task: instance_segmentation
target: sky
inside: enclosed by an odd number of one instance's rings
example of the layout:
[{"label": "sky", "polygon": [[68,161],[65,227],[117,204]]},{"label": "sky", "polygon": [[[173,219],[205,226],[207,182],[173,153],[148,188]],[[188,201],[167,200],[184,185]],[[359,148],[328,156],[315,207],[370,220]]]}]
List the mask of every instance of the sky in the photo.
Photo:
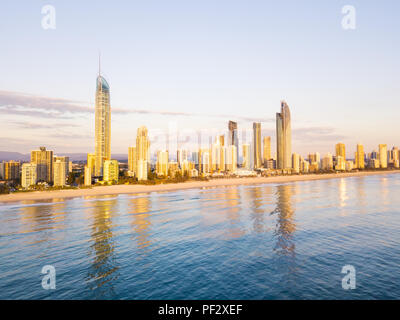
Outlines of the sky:
[{"label": "sky", "polygon": [[[94,152],[94,101],[99,52],[101,52],[101,72],[110,85],[112,118],[111,153],[125,153],[135,142],[137,128],[144,125],[148,128],[152,143],[152,152],[166,148],[165,135],[176,136],[179,131],[180,146],[191,149],[196,147],[191,142],[199,131],[209,135],[226,134],[229,120],[237,121],[240,135],[242,130],[248,130],[243,142],[250,142],[252,121],[262,122],[263,135],[271,135],[275,151],[275,114],[280,111],[280,101],[285,100],[290,107],[292,119],[292,150],[303,155],[313,152],[334,153],[336,143],[344,141],[350,158],[357,143],[363,143],[367,152],[377,148],[379,143],[387,143],[389,148],[400,145],[400,134],[397,126],[400,118],[400,44],[400,4],[398,0],[326,1],[304,0],[258,1],[254,0],[184,1],[171,0],[121,1],[2,0],[0,4],[0,150],[26,153],[43,145],[58,153]],[[351,4],[356,12],[355,29],[344,29],[342,7]],[[55,29],[43,29],[43,5],[52,5],[55,9]]]}]

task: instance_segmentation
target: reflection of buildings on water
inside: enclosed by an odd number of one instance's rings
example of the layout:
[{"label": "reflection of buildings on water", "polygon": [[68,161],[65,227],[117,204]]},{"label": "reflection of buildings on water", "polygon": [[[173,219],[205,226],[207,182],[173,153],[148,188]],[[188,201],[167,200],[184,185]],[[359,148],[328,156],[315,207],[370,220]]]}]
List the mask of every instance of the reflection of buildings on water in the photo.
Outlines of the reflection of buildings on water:
[{"label": "reflection of buildings on water", "polygon": [[92,220],[91,229],[91,238],[92,242],[89,253],[91,260],[91,266],[88,272],[87,284],[91,290],[94,290],[94,293],[97,298],[103,298],[112,297],[114,293],[114,282],[118,277],[118,273],[116,272],[119,268],[115,256],[114,249],[114,236],[112,232],[113,225],[112,222],[112,218],[116,210],[117,199],[115,199],[96,201],[90,201],[86,202],[88,212]]},{"label": "reflection of buildings on water", "polygon": [[270,197],[272,194],[272,187],[266,186],[257,186],[255,187],[249,187],[245,189],[245,197],[248,198],[249,205],[251,209],[250,212],[250,217],[253,222],[253,228],[256,233],[261,233],[267,230],[267,226],[265,224],[265,220],[266,206],[270,201]]},{"label": "reflection of buildings on water", "polygon": [[27,206],[21,207],[19,212],[20,224],[20,229],[17,233],[35,233],[36,236],[46,236],[46,239],[35,239],[33,243],[47,241],[50,234],[45,232],[38,232],[43,231],[63,228],[66,217],[65,209],[66,205],[66,199],[53,199],[47,203],[49,204],[43,204],[41,200],[39,205],[35,205],[38,201],[24,201],[20,203]]},{"label": "reflection of buildings on water", "polygon": [[382,211],[386,211],[389,205],[390,205],[389,186],[389,181],[387,177],[381,176],[383,177],[380,177],[381,186],[380,195],[381,193],[382,204],[383,206]]},{"label": "reflection of buildings on water", "polygon": [[204,205],[204,214],[208,220],[208,224],[216,225],[222,223],[224,224],[224,236],[231,239],[234,238],[239,238],[245,234],[245,232],[241,226],[240,216],[241,212],[240,204],[241,202],[239,189],[236,185],[231,187],[219,188],[207,191],[207,196],[213,201],[200,201]]},{"label": "reflection of buildings on water", "polygon": [[221,235],[225,238],[231,239],[232,238],[239,238],[245,234],[245,232],[241,225],[240,217],[241,211],[240,205],[241,203],[240,189],[236,186],[231,186],[227,187],[223,187],[202,189],[200,193],[198,203],[205,228],[207,230],[204,236],[209,237],[217,237]]},{"label": "reflection of buildings on water", "polygon": [[297,185],[293,184],[287,184],[285,185],[280,185],[276,187],[276,208],[271,214],[276,216],[276,222],[274,234],[275,244],[274,249],[275,257],[274,255],[276,271],[281,277],[280,284],[285,287],[286,292],[294,292],[301,283],[298,282],[297,273],[298,275],[297,268],[294,234],[296,230],[296,225],[294,219],[293,194]]},{"label": "reflection of buildings on water", "polygon": [[342,209],[343,208],[347,205],[346,202],[348,198],[347,193],[347,183],[346,178],[341,178],[339,184],[339,201],[340,201],[339,205]]},{"label": "reflection of buildings on water", "polygon": [[240,216],[240,210],[241,212],[240,203],[240,197],[239,188],[235,186],[227,189],[226,192],[222,192],[222,195],[224,198],[227,210],[225,210],[227,219],[229,224],[228,225],[228,234],[229,238],[240,238],[245,234],[245,230],[241,227]]},{"label": "reflection of buildings on water", "polygon": [[132,222],[134,233],[137,243],[138,249],[143,249],[147,247],[151,244],[150,238],[150,226],[151,228],[150,213],[151,201],[148,196],[142,196],[144,197],[133,198],[129,200],[129,213],[132,218]]},{"label": "reflection of buildings on water", "polygon": [[367,207],[365,189],[365,177],[361,177],[363,176],[359,177],[358,176],[356,183],[356,191],[357,207],[360,211],[362,213],[366,213],[367,211]]},{"label": "reflection of buildings on water", "polygon": [[277,254],[285,256],[290,256],[294,258],[295,254],[295,245],[293,235],[296,230],[296,225],[294,221],[294,214],[295,210],[293,208],[292,198],[293,192],[292,188],[295,188],[295,185],[286,184],[277,186],[277,201],[275,210],[270,214],[276,215],[277,219],[274,234],[276,240],[276,244],[274,250]]}]

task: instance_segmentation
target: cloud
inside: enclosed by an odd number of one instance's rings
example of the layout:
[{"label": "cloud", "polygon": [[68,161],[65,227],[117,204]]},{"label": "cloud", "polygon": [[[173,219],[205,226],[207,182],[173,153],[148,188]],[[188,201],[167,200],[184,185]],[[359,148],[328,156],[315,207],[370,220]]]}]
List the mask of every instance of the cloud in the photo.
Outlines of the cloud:
[{"label": "cloud", "polygon": [[92,111],[91,108],[80,105],[75,101],[65,99],[46,97],[23,93],[6,91],[0,91],[0,113],[41,118],[62,119],[68,119],[72,116],[67,114],[82,113],[87,113]]},{"label": "cloud", "polygon": [[[64,119],[71,119],[73,115],[86,114],[95,114],[94,106],[87,106],[90,104],[84,102],[65,99],[39,96],[30,94],[7,91],[0,91],[0,113],[41,118]],[[248,122],[271,122],[275,120],[271,118],[261,118],[249,117],[221,114],[215,115],[184,112],[150,110],[142,109],[130,109],[126,108],[112,107],[111,110],[112,114],[140,114],[149,115],[195,117],[218,118]]]},{"label": "cloud", "polygon": [[94,135],[87,134],[83,134],[65,133],[58,133],[50,135],[52,138],[67,139],[94,139]]},{"label": "cloud", "polygon": [[323,141],[338,141],[346,139],[346,136],[341,135],[337,134],[335,129],[331,127],[307,127],[303,128],[292,129],[292,139],[294,140],[313,143],[316,141],[320,142]]},{"label": "cloud", "polygon": [[53,129],[64,128],[79,127],[79,125],[71,123],[51,123],[49,124],[28,122],[18,121],[7,122],[15,127],[26,129]]}]

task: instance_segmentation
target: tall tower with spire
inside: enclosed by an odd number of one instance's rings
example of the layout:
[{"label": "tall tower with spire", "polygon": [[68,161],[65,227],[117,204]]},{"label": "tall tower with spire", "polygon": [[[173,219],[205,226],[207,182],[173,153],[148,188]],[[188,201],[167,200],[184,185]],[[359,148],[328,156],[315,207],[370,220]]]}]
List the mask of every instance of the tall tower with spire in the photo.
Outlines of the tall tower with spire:
[{"label": "tall tower with spire", "polygon": [[104,160],[111,160],[111,122],[110,99],[110,88],[108,83],[101,75],[101,71],[100,54],[99,57],[99,73],[97,79],[95,102],[95,169],[94,175],[98,177],[103,176]]}]

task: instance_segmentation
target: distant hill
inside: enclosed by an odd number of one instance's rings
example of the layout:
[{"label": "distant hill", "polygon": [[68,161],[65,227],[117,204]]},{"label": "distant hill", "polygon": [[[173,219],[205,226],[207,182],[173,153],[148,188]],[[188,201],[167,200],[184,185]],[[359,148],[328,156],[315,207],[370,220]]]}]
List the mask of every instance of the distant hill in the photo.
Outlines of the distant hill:
[{"label": "distant hill", "polygon": [[30,159],[30,154],[24,154],[16,152],[14,152],[0,151],[0,161],[8,161],[12,160],[19,161],[29,161]]},{"label": "distant hill", "polygon": [[[16,152],[0,151],[0,161],[11,161],[9,160],[21,161],[25,162],[30,161],[30,154],[24,154]],[[63,156],[67,156],[73,161],[84,161],[88,158],[86,153],[57,153],[57,155]],[[123,160],[127,160],[128,157],[127,154],[112,154],[112,159],[123,161]]]}]

